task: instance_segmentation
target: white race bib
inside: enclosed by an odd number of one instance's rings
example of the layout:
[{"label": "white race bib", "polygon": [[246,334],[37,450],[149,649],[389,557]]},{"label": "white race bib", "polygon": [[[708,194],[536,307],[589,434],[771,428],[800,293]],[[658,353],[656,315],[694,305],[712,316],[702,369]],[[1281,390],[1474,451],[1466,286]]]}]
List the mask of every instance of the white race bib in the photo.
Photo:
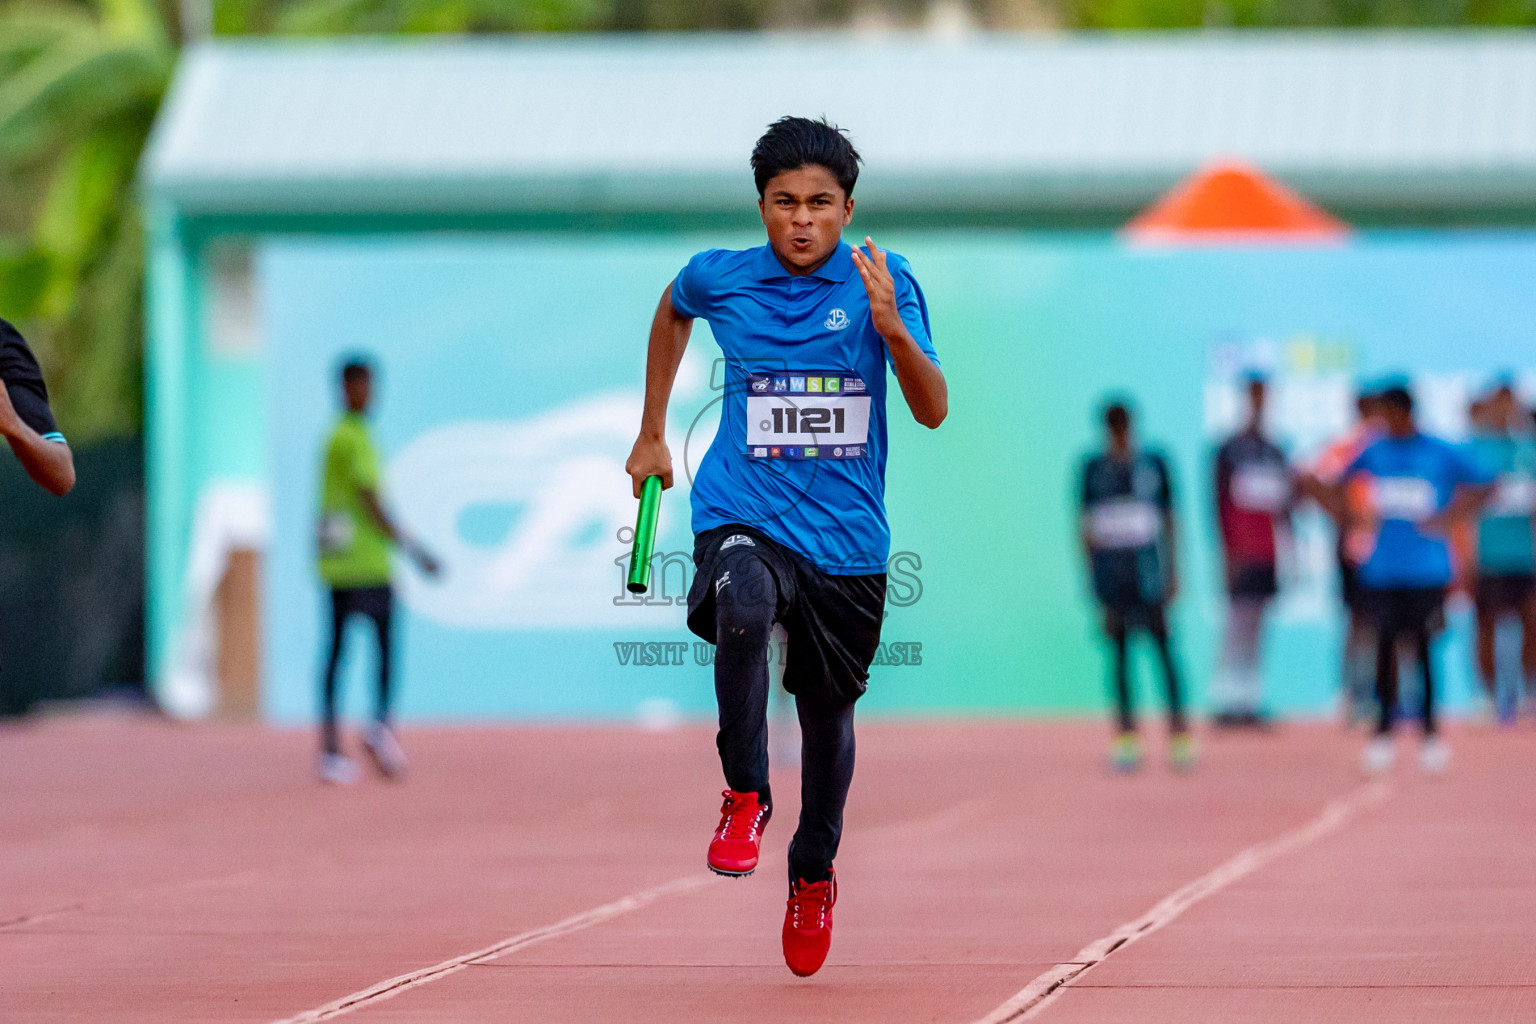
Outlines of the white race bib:
[{"label": "white race bib", "polygon": [[846,459],[867,457],[871,400],[863,379],[847,374],[789,372],[768,374],[758,373],[748,376],[746,407],[746,436],[748,457],[774,459]]},{"label": "white race bib", "polygon": [[1430,481],[1416,477],[1379,477],[1372,480],[1373,506],[1379,516],[1385,520],[1399,520],[1417,523],[1429,518],[1437,511],[1439,502],[1435,488]]},{"label": "white race bib", "polygon": [[1161,513],[1156,505],[1131,498],[1116,498],[1095,503],[1088,509],[1088,528],[1090,540],[1094,547],[1102,549],[1121,549],[1146,547],[1156,542],[1161,532]]},{"label": "white race bib", "polygon": [[319,550],[322,555],[332,555],[344,553],[351,548],[355,539],[356,529],[351,515],[345,512],[331,512],[322,515],[318,525],[318,542]]},{"label": "white race bib", "polygon": [[1270,464],[1252,463],[1236,467],[1231,480],[1231,495],[1233,504],[1238,508],[1250,511],[1273,514],[1283,510],[1291,497],[1291,483],[1288,475],[1280,468]]},{"label": "white race bib", "polygon": [[1500,476],[1496,484],[1494,492],[1486,508],[1486,515],[1496,517],[1510,517],[1529,516],[1536,512],[1536,480],[1524,473],[1511,473]]}]

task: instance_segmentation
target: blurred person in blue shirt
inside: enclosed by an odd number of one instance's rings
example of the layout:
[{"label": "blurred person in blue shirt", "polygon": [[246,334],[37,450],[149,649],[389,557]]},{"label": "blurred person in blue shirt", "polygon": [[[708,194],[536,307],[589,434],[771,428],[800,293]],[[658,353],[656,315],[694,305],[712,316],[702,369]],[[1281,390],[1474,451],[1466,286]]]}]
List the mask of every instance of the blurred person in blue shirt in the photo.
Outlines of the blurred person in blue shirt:
[{"label": "blurred person in blue shirt", "polygon": [[1424,678],[1422,768],[1433,773],[1445,770],[1450,751],[1438,735],[1431,650],[1432,622],[1440,613],[1453,575],[1448,536],[1453,523],[1475,515],[1492,492],[1492,477],[1459,447],[1420,432],[1415,419],[1412,394],[1402,385],[1383,390],[1379,400],[1387,434],[1364,449],[1346,469],[1337,483],[1328,486],[1311,477],[1306,483],[1307,489],[1341,519],[1351,518],[1345,495],[1349,481],[1364,474],[1370,479],[1369,517],[1375,531],[1375,544],[1360,568],[1360,579],[1376,628],[1376,683],[1379,708],[1376,735],[1363,753],[1363,766],[1372,775],[1388,770],[1396,757],[1391,732],[1397,704],[1397,649],[1400,639],[1412,644]]},{"label": "blurred person in blue shirt", "polygon": [[[1474,591],[1477,615],[1477,664],[1482,681],[1500,724],[1513,724],[1517,716],[1521,691],[1531,692],[1536,686],[1536,546],[1533,542],[1533,515],[1536,511],[1536,439],[1532,433],[1531,418],[1508,383],[1502,383],[1483,400],[1469,449],[1474,460],[1495,483],[1492,495],[1483,507],[1476,523]],[[1521,674],[1524,682],[1499,678],[1496,640],[1501,623],[1513,617],[1521,631]]]}]

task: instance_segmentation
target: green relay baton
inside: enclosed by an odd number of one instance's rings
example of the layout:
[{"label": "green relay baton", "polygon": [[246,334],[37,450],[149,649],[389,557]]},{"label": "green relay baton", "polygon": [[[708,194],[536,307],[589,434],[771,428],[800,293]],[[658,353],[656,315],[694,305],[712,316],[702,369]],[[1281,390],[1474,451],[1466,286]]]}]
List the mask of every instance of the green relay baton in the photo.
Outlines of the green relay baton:
[{"label": "green relay baton", "polygon": [[657,521],[663,482],[659,476],[653,475],[646,478],[642,485],[640,501],[634,535],[630,567],[627,584],[628,591],[637,594],[645,593],[649,587]]}]

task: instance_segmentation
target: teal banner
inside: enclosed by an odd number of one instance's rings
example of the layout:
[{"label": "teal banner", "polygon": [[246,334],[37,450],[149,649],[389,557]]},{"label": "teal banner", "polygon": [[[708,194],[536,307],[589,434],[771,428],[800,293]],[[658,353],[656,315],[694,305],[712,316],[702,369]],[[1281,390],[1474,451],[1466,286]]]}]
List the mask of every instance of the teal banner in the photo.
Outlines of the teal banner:
[{"label": "teal banner", "polygon": [[[1536,235],[1384,234],[1329,248],[1135,249],[1108,237],[972,232],[905,234],[877,240],[908,257],[925,289],[951,392],[951,418],[933,433],[911,422],[894,387],[887,498],[893,530],[888,616],[865,708],[887,712],[1074,713],[1104,706],[1106,666],[1077,541],[1073,489],[1080,458],[1099,441],[1097,411],[1108,393],[1133,397],[1143,438],[1170,454],[1184,539],[1176,643],[1198,698],[1207,679],[1224,611],[1210,481],[1213,446],[1240,421],[1240,377],[1257,368],[1273,377],[1272,430],[1294,457],[1304,459],[1346,428],[1357,377],[1399,371],[1413,379],[1431,430],[1464,437],[1467,401],[1498,371],[1535,383]],[[312,718],[327,611],[313,561],[320,448],[337,408],[336,367],[345,354],[369,353],[382,369],[374,430],[387,458],[387,503],[446,563],[440,582],[398,565],[401,714],[418,719],[606,717],[656,719],[712,712],[711,651],[684,629],[682,600],[691,576],[687,478],[715,431],[722,377],[707,326],[698,324],[672,403],[668,430],[679,479],[662,501],[651,592],[640,598],[624,588],[636,504],[623,468],[640,413],[647,328],[658,297],[685,260],[701,247],[756,245],[756,237],[548,234],[268,242],[259,273],[268,353],[274,535],[266,575],[265,709],[280,722]],[[1277,710],[1321,714],[1335,701],[1341,631],[1329,529],[1315,513],[1304,514],[1271,623],[1264,685]],[[1451,704],[1465,703],[1472,689],[1464,610],[1453,604],[1443,655]],[[347,707],[362,709],[368,642],[353,647]]]}]

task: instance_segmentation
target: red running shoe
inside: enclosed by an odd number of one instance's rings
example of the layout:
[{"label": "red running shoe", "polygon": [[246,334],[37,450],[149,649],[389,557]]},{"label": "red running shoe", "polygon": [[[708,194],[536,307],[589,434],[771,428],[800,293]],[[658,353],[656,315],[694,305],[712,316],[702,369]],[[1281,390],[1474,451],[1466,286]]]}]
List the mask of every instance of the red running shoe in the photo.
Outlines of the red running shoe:
[{"label": "red running shoe", "polygon": [[740,877],[751,874],[758,864],[762,834],[771,812],[769,807],[758,803],[758,793],[726,790],[721,811],[721,820],[708,849],[707,864],[712,871],[722,875]]},{"label": "red running shoe", "polygon": [[829,880],[811,883],[796,879],[793,892],[788,901],[782,935],[784,958],[792,973],[800,977],[809,977],[821,968],[829,952],[833,922],[833,909],[837,896],[835,873]]}]

